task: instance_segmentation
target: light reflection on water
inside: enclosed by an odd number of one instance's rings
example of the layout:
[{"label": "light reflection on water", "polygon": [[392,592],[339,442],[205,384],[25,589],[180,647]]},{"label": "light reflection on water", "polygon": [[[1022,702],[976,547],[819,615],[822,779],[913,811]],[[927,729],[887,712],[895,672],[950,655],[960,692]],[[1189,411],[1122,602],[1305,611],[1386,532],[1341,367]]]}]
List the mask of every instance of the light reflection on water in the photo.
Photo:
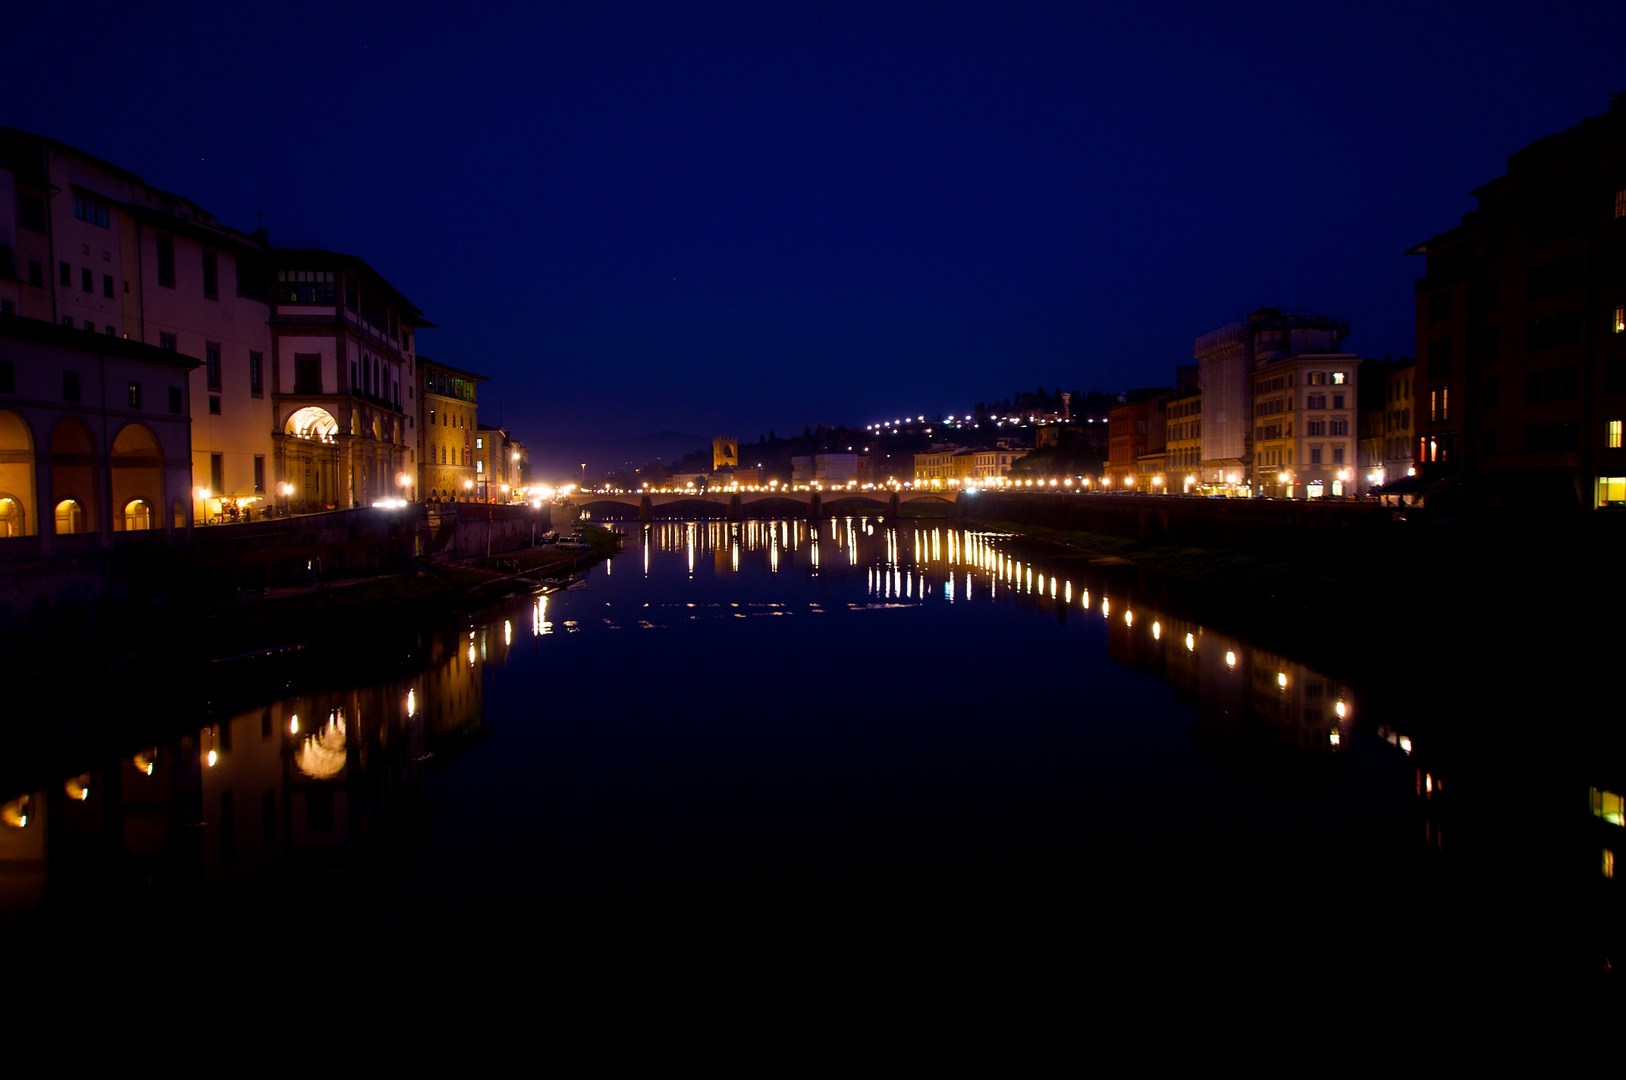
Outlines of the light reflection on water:
[{"label": "light reflection on water", "polygon": [[[641,565],[642,575],[594,569],[582,588],[520,598],[429,637],[415,674],[278,699],[0,802],[0,914],[25,916],[44,901],[58,851],[98,851],[114,876],[169,874],[217,894],[251,893],[287,876],[309,879],[349,865],[379,836],[414,816],[439,767],[446,788],[468,798],[464,777],[492,767],[480,740],[495,725],[494,754],[523,761],[550,726],[591,706],[604,721],[622,714],[625,689],[681,676],[719,687],[742,681],[742,667],[784,641],[778,663],[790,693],[802,693],[801,670],[864,671],[873,679],[935,690],[942,680],[1060,680],[1049,706],[1083,728],[1171,728],[1186,732],[1201,757],[1163,766],[1182,784],[1210,787],[1227,799],[1225,783],[1191,772],[1217,762],[1221,776],[1269,763],[1277,776],[1302,774],[1335,787],[1358,748],[1417,780],[1405,794],[1423,806],[1423,841],[1435,855],[1446,851],[1439,793],[1453,785],[1419,738],[1395,730],[1396,718],[1369,717],[1356,690],[1304,664],[1121,592],[1089,571],[1033,564],[1006,535],[952,527],[856,517],[806,522],[666,522],[628,527],[621,565]],[[1059,646],[1077,671],[1005,670],[987,661],[1012,641],[1040,655]],[[888,669],[890,642],[926,637],[943,645],[907,653],[941,654],[941,669]],[[1096,688],[1129,687],[1144,708],[1100,714],[1090,709]],[[1111,772],[1147,768],[1146,762],[1105,760],[1086,766],[1078,781],[1112,790]],[[452,826],[438,826],[429,839],[432,875],[462,839]],[[1156,696],[1154,681],[1124,684],[1124,673],[1139,673],[1174,689],[1174,704]],[[700,655],[699,666],[664,668],[654,661],[669,655]],[[506,688],[497,712],[488,714],[488,694],[499,676]],[[539,821],[505,825],[524,832],[558,827]],[[76,888],[99,883],[80,869]],[[986,724],[995,730],[1010,721],[993,713]],[[792,628],[816,622],[812,636]],[[1154,772],[1144,782],[1171,783]]]},{"label": "light reflection on water", "polygon": [[[559,624],[589,637],[611,629],[665,630],[676,620],[803,617],[835,610],[895,608],[953,611],[974,620],[973,605],[1027,604],[1087,612],[1098,597],[1109,658],[1196,695],[1198,739],[1256,747],[1263,740],[1309,758],[1346,753],[1360,711],[1353,691],[1302,665],[1171,615],[1124,607],[1122,619],[1109,618],[1119,602],[1079,581],[1043,572],[1000,549],[1004,536],[935,525],[901,525],[861,517],[820,521],[665,523],[639,528],[627,538],[645,572],[637,581],[597,569],[589,590],[552,592],[486,613],[465,628],[436,637],[418,675],[334,693],[297,695],[227,717],[169,743],[7,801],[0,825],[0,862],[23,870],[0,870],[0,911],[22,915],[42,897],[46,872],[35,865],[53,831],[73,835],[109,814],[121,820],[126,854],[139,859],[157,854],[177,829],[198,830],[203,840],[195,852],[205,883],[252,888],[280,869],[341,859],[417,795],[434,754],[453,755],[484,727],[484,674],[508,664],[517,620],[533,640],[556,639]],[[788,573],[812,582],[821,573],[821,540],[840,545],[856,589],[820,597],[767,594],[724,600],[725,579],[750,574],[785,583]],[[679,558],[691,583],[710,552],[713,574],[695,600],[654,592],[629,620],[622,612]]]}]

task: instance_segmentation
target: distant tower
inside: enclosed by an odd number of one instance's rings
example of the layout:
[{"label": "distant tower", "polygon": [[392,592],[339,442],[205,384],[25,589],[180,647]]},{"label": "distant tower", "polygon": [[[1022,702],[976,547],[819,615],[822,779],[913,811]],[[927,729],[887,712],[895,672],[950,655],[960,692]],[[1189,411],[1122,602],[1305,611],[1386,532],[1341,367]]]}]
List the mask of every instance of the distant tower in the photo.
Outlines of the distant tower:
[{"label": "distant tower", "polygon": [[733,468],[738,466],[739,462],[737,437],[731,436],[713,438],[714,470],[725,468]]},{"label": "distant tower", "polygon": [[1062,420],[1071,420],[1070,400],[1071,402],[1072,392],[1065,391],[1061,393],[1062,405]]}]

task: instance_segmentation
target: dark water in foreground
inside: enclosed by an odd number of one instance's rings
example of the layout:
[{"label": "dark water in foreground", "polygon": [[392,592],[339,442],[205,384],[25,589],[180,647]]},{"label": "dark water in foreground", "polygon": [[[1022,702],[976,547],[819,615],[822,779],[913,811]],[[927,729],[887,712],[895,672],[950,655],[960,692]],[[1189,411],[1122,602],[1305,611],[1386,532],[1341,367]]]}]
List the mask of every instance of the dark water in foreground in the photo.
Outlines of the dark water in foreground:
[{"label": "dark water in foreground", "polygon": [[1261,969],[1315,978],[1378,973],[1413,985],[1537,972],[1585,986],[1620,962],[1620,764],[1580,735],[1537,727],[1533,709],[1564,702],[1562,689],[1494,686],[1494,668],[1524,647],[1504,642],[1453,694],[1386,674],[1397,652],[1374,647],[1370,679],[1350,684],[1221,632],[1080,561],[1029,557],[1020,541],[939,524],[845,519],[810,528],[797,522],[631,526],[624,554],[590,572],[584,588],[516,598],[471,620],[426,631],[389,674],[333,669],[79,774],[0,794],[0,907],[9,941],[48,940],[91,917],[114,927],[219,918],[221,927],[313,918],[338,938],[406,937],[424,947],[497,946],[632,964],[668,948],[771,965],[844,958],[867,969],[887,958],[902,970],[1109,969],[1156,979]]}]

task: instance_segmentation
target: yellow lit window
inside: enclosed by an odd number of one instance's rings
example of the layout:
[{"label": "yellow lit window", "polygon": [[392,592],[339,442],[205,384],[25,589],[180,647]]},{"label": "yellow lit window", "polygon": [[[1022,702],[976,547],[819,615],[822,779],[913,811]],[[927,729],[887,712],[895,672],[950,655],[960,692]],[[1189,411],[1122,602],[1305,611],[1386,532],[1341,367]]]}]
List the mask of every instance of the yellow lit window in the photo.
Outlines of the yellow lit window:
[{"label": "yellow lit window", "polygon": [[1622,448],[1623,422],[1619,419],[1607,421],[1607,448]]},{"label": "yellow lit window", "polygon": [[1613,878],[1615,861],[1613,850],[1605,848],[1602,852],[1602,873],[1605,878]]},{"label": "yellow lit window", "polygon": [[1591,802],[1593,814],[1614,825],[1626,825],[1626,800],[1619,794],[1593,787],[1591,791]]},{"label": "yellow lit window", "polygon": [[1600,506],[1626,503],[1626,477],[1600,477],[1598,481],[1598,498]]},{"label": "yellow lit window", "polygon": [[1335,385],[1344,385],[1346,373],[1342,372],[1332,372],[1332,383]]},{"label": "yellow lit window", "polygon": [[1614,308],[1612,324],[1614,333],[1626,333],[1626,305],[1621,305]]}]

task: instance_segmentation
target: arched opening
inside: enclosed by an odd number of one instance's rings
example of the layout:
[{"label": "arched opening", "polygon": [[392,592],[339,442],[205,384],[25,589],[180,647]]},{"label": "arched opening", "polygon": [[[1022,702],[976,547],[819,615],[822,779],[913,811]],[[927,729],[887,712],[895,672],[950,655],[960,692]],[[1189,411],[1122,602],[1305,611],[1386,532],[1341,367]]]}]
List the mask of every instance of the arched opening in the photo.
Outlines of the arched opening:
[{"label": "arched opening", "polygon": [[303,439],[326,442],[331,442],[338,431],[338,424],[328,411],[318,406],[307,406],[297,410],[289,416],[284,426],[285,433]]},{"label": "arched opening", "polygon": [[[91,508],[95,506],[98,489],[99,458],[88,428],[76,417],[66,416],[59,420],[52,432],[50,443],[51,473],[51,490],[58,501],[56,513],[58,535],[77,534],[96,530],[98,526]],[[75,509],[65,517],[63,507],[70,505]],[[71,528],[65,527],[64,522],[77,523]]]},{"label": "arched opening", "polygon": [[85,522],[82,506],[75,499],[65,499],[58,503],[55,510],[55,530],[58,535],[75,535],[85,531]]},{"label": "arched opening", "polygon": [[152,528],[152,515],[150,506],[144,499],[134,499],[125,504],[124,511],[124,531],[145,531]]},{"label": "arched opening", "polygon": [[289,415],[283,425],[284,433],[291,437],[283,442],[282,474],[292,490],[287,496],[291,507],[308,510],[336,504],[339,490],[337,453],[335,442],[339,429],[336,419],[326,410],[318,406],[305,406]]},{"label": "arched opening", "polygon": [[[0,410],[0,494],[0,538],[30,535],[35,494],[34,456],[32,434],[25,421],[16,413]],[[6,501],[12,505],[8,511]]]},{"label": "arched opening", "polygon": [[22,503],[11,496],[0,495],[0,539],[12,538],[26,536],[26,516]]},{"label": "arched opening", "polygon": [[[156,504],[163,490],[163,457],[156,436],[144,424],[132,423],[120,430],[112,445],[110,459],[112,505],[123,510],[115,515],[114,526],[117,531],[147,530],[153,527],[152,506]],[[132,508],[139,505],[139,511],[132,514]]]}]

